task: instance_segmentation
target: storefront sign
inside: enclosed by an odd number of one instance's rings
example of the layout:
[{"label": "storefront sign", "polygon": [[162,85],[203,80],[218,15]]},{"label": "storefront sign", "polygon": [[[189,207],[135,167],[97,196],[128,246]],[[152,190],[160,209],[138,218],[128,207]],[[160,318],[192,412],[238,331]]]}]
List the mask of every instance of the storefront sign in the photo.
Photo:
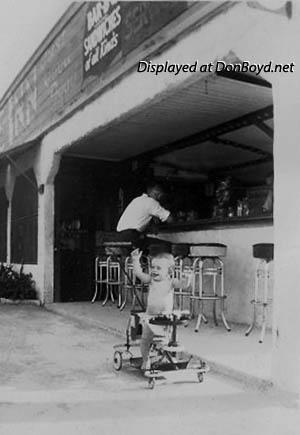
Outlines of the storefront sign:
[{"label": "storefront sign", "polygon": [[84,77],[91,75],[101,75],[111,64],[120,60],[126,56],[148,38],[158,31],[177,16],[187,9],[189,3],[185,2],[152,2],[148,1],[133,2],[101,1],[99,2],[90,2],[86,12],[84,40],[83,41],[83,53]]},{"label": "storefront sign", "polygon": [[74,43],[79,44],[80,37],[76,33],[74,25],[64,29],[62,31],[43,54],[37,65],[38,77],[38,106],[46,110],[48,116],[53,114],[68,104],[69,101],[77,94],[80,89],[82,78],[82,62],[79,55],[79,51]]},{"label": "storefront sign", "polygon": [[83,59],[84,72],[87,76],[91,73],[96,74],[100,74],[112,61],[118,54],[121,48],[120,33],[122,18],[122,9],[121,2],[115,1],[103,1],[99,2],[90,2],[86,14],[86,18],[85,31],[83,45]]},{"label": "storefront sign", "polygon": [[82,62],[80,44],[83,35],[78,32],[83,16],[78,16],[65,27],[48,46],[21,82],[13,91],[10,96],[0,110],[0,153],[19,145],[33,138],[36,132],[49,127],[59,116],[60,111],[80,92],[82,80]]},{"label": "storefront sign", "polygon": [[176,17],[185,11],[188,7],[188,3],[184,1],[167,2],[165,1],[139,1],[137,2],[124,2],[123,10],[122,31],[122,56],[126,55],[154,34],[160,30]]},{"label": "storefront sign", "polygon": [[9,141],[12,142],[14,138],[18,136],[32,124],[37,112],[37,80],[36,67],[34,67],[23,82],[18,87],[12,95],[9,101],[8,109],[9,111]]},{"label": "storefront sign", "polygon": [[55,29],[40,49],[31,67],[18,84],[14,87],[0,107],[0,153],[34,139],[60,120],[68,112],[69,108],[76,109],[76,104],[91,96],[95,87],[99,91],[99,82],[95,81],[86,91],[86,84],[91,82],[83,80],[89,77],[98,77],[111,71],[115,71],[129,59],[132,52],[137,49],[142,53],[144,49],[143,45],[147,40],[147,47],[151,46],[149,39],[170,22],[191,6],[191,2],[169,2],[136,1],[129,2],[112,0],[106,1],[74,3],[65,19],[65,25]]}]

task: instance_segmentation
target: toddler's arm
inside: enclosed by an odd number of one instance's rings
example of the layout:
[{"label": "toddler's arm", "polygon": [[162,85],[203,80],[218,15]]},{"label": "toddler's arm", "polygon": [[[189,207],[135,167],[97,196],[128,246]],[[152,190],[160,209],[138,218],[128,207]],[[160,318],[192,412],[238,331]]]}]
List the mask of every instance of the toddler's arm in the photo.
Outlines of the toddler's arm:
[{"label": "toddler's arm", "polygon": [[173,281],[173,287],[175,288],[179,288],[186,289],[191,286],[192,282],[192,272],[189,270],[183,272],[183,278],[179,280],[180,279],[174,278]]},{"label": "toddler's arm", "polygon": [[133,264],[133,271],[137,278],[141,280],[144,283],[150,283],[151,279],[151,277],[150,275],[143,272],[141,267],[140,260],[142,253],[139,249],[135,249],[131,254],[131,256]]}]

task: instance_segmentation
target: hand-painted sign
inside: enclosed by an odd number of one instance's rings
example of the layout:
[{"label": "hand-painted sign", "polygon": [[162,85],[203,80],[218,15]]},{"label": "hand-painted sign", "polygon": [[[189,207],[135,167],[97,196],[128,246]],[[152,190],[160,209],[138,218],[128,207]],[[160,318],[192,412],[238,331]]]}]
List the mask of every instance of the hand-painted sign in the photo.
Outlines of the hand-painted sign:
[{"label": "hand-painted sign", "polygon": [[60,111],[80,92],[82,80],[82,69],[81,46],[82,35],[79,31],[82,27],[83,15],[78,14],[56,37],[46,48],[21,82],[15,88],[6,102],[0,109],[0,153],[33,138],[36,132],[49,127],[59,116]]},{"label": "hand-painted sign", "polygon": [[106,68],[118,54],[121,48],[120,33],[121,23],[122,21],[121,2],[115,1],[103,1],[99,2],[90,2],[86,14],[85,33],[83,43],[83,66],[85,74],[95,73],[100,74],[104,68]]},{"label": "hand-painted sign", "polygon": [[90,2],[86,12],[85,29],[83,44],[83,65],[84,77],[91,75],[99,75],[108,68],[109,65],[124,57],[151,36],[189,7],[187,2],[156,2],[146,1],[122,2],[113,1],[106,1]]},{"label": "hand-painted sign", "polygon": [[91,76],[98,77],[102,74],[111,72],[112,65],[116,71],[125,60],[130,59],[130,55],[136,48],[142,52],[144,48],[142,44],[161,29],[187,9],[193,2],[177,1],[162,2],[144,1],[126,1],[106,0],[102,1],[78,3],[74,2],[64,17],[65,22],[63,26],[58,25],[39,49],[31,66],[12,87],[0,104],[0,152],[19,146],[25,142],[32,140],[60,121],[72,105],[72,110],[76,109],[76,104],[82,104],[83,100],[91,96],[95,88],[99,92],[99,83],[93,82],[87,91],[89,81],[82,80]]},{"label": "hand-painted sign", "polygon": [[184,1],[175,1],[171,2],[165,1],[136,1],[123,3],[122,36],[122,54],[126,55],[155,33],[157,32],[188,8],[188,3]]},{"label": "hand-painted sign", "polygon": [[19,86],[13,94],[9,102],[9,135],[10,141],[13,141],[13,138],[21,134],[24,130],[28,128],[36,116],[37,110],[37,82],[36,67],[33,68],[26,78]]}]

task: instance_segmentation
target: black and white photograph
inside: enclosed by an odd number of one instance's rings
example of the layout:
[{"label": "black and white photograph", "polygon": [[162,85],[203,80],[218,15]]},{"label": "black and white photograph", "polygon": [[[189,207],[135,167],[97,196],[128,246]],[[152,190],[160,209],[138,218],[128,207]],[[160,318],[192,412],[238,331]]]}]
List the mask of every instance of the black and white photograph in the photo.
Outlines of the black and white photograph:
[{"label": "black and white photograph", "polygon": [[300,431],[300,291],[300,202],[297,191],[300,186],[300,0],[216,1],[140,1],[0,0],[0,418],[0,435],[184,435],[298,435]]}]

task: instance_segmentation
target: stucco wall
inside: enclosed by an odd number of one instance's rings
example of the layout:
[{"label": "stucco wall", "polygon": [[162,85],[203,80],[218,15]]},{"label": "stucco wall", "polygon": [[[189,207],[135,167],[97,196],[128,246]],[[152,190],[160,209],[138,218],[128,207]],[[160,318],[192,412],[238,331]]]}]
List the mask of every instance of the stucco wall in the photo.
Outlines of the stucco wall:
[{"label": "stucco wall", "polygon": [[[35,281],[39,299],[44,302],[46,298],[49,302],[53,300],[53,252],[54,236],[53,231],[54,205],[53,180],[59,164],[59,157],[52,155],[54,153],[46,154],[43,145],[38,145],[28,150],[18,157],[10,156],[8,166],[1,172],[0,181],[0,186],[4,184],[9,202],[8,213],[7,244],[7,263],[11,263],[11,203],[14,187],[16,177],[22,173],[26,172],[29,168],[33,168],[37,179],[38,186],[44,183],[44,193],[38,195],[38,259],[36,265],[24,265],[24,272],[27,273],[31,272]],[[15,270],[20,270],[21,265],[14,264]]]},{"label": "stucco wall", "polygon": [[[250,302],[253,298],[254,294],[254,283],[255,271],[257,260],[253,258],[252,251],[252,245],[258,243],[273,243],[273,225],[262,225],[253,227],[244,228],[239,227],[219,229],[212,229],[200,231],[193,231],[174,233],[164,233],[159,235],[159,237],[173,242],[182,243],[221,243],[227,245],[227,255],[223,258],[225,270],[225,294],[227,295],[226,308],[226,317],[229,322],[248,323],[252,320],[253,307]],[[272,312],[268,317],[268,328],[272,323]],[[205,311],[208,316],[213,315],[208,306]],[[262,317],[258,314],[257,322],[259,326]],[[272,295],[272,281],[270,281],[270,298]],[[271,273],[273,268],[273,263],[270,267]]]},{"label": "stucco wall", "polygon": [[[299,74],[296,69],[295,75],[265,75],[266,79],[273,83],[275,125],[274,148],[275,178],[275,245],[276,267],[275,298],[277,307],[273,364],[273,380],[279,385],[292,391],[300,392],[300,355],[299,348],[296,344],[298,340],[299,323],[297,313],[299,296],[298,285],[299,242],[295,234],[299,233],[300,202],[294,199],[293,193],[297,191],[299,175],[299,97]],[[299,38],[300,9],[298,3],[293,1],[293,18],[289,20],[282,16],[248,8],[245,2],[239,2],[234,10],[224,14],[172,45],[163,53],[155,57],[156,63],[163,62],[167,59],[171,62],[188,63],[198,58],[204,63],[222,58],[232,51],[241,59],[257,63],[265,63],[271,60],[282,63],[297,62],[300,52],[296,49]],[[43,163],[56,152],[62,152],[74,142],[97,128],[104,127],[132,111],[136,110],[187,81],[188,75],[152,77],[133,73],[123,78],[119,84],[109,89],[99,98],[88,105],[43,138]],[[228,245],[228,254],[225,260],[228,320],[246,322],[250,319],[251,308],[249,302],[252,296],[254,264],[251,249],[253,243],[273,241],[273,227],[213,230],[172,235],[173,239],[179,241],[220,242]],[[47,245],[46,229],[44,227],[44,250]],[[44,267],[48,270],[45,258]],[[51,216],[52,210],[46,213]]]}]

